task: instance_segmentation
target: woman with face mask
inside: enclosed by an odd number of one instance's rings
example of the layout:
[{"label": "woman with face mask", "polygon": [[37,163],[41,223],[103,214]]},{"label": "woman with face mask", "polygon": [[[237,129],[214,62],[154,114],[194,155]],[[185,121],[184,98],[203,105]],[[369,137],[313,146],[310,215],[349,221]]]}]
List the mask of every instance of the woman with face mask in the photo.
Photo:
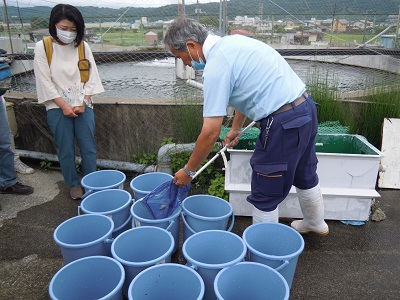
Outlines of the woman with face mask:
[{"label": "woman with face mask", "polygon": [[[72,199],[82,199],[82,190],[79,177],[76,169],[75,156],[75,139],[79,148],[82,159],[82,166],[83,176],[96,170],[96,146],[94,137],[95,123],[91,96],[104,91],[91,50],[87,43],[83,41],[85,27],[83,17],[76,7],[66,4],[58,4],[52,9],[49,24],[49,30],[52,41],[52,52],[51,61],[48,62],[44,41],[36,42],[34,64],[38,102],[46,105],[48,124],[53,135],[62,172],[66,185],[70,187],[70,195]],[[79,59],[78,46],[84,42],[85,57],[89,62],[89,78],[87,82],[82,82],[78,63]]]}]

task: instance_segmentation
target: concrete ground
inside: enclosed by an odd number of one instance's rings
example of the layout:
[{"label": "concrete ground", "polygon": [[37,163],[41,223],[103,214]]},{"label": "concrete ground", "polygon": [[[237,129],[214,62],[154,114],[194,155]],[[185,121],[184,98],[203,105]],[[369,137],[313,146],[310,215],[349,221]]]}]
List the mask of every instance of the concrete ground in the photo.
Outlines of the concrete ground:
[{"label": "concrete ground", "polygon": [[[400,232],[398,228],[400,224],[400,190],[380,190],[381,198],[377,199],[377,206],[383,210],[387,218],[380,222],[367,221],[363,226],[346,225],[339,221],[328,221],[331,233],[324,238],[311,234],[304,236],[305,248],[299,258],[289,299],[378,299],[399,299],[400,291]],[[0,299],[49,299],[48,286],[52,277],[63,265],[60,249],[53,240],[53,232],[60,223],[69,218],[76,216],[79,202],[70,200],[60,172],[56,170],[42,170],[37,162],[28,162],[36,169],[34,174],[20,176],[21,181],[34,187],[35,193],[28,196],[0,195],[0,204],[2,208],[0,214]],[[233,232],[241,236],[245,228],[251,224],[251,217],[236,217]],[[172,258],[173,262],[184,264],[185,260],[180,248]],[[129,183],[132,177],[128,175],[125,189],[130,192]],[[281,218],[280,223],[289,224],[290,220]]]}]

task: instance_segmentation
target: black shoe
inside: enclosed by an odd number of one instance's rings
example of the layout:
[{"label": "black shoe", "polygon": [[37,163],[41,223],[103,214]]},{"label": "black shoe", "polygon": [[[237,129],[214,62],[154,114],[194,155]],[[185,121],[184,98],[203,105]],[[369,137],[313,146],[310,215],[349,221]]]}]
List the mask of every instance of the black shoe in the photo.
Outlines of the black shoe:
[{"label": "black shoe", "polygon": [[11,194],[28,195],[33,193],[34,191],[34,190],[31,186],[25,185],[19,182],[18,182],[12,186],[0,188],[0,193],[3,194]]}]

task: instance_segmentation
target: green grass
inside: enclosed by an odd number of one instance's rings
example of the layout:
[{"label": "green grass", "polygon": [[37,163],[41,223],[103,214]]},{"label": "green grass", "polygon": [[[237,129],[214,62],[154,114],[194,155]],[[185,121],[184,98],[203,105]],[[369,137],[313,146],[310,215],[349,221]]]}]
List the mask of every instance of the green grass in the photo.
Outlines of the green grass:
[{"label": "green grass", "polygon": [[[354,41],[359,44],[363,43],[363,34],[355,34],[337,33],[333,33],[332,36],[332,43],[354,43]],[[330,32],[326,32],[324,35],[324,41],[326,42],[330,42],[331,37],[330,36]],[[375,36],[367,33],[365,36],[365,41],[367,41],[373,37]]]},{"label": "green grass", "polygon": [[383,86],[371,89],[367,94],[366,99],[367,103],[362,104],[357,116],[357,122],[354,122],[350,130],[365,137],[366,137],[369,142],[379,149],[381,148],[382,134],[382,125],[385,118],[400,118],[400,79],[398,84],[394,84],[388,87],[387,86]]}]

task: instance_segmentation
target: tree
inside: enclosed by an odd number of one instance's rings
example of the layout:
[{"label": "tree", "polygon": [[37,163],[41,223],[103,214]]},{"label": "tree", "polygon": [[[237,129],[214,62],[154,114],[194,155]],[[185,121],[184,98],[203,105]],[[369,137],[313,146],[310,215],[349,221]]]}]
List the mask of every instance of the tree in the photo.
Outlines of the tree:
[{"label": "tree", "polygon": [[39,17],[33,17],[31,20],[31,28],[34,29],[48,28],[49,20],[45,18]]},{"label": "tree", "polygon": [[199,22],[203,24],[207,27],[211,27],[218,28],[219,26],[219,21],[217,17],[213,16],[204,16],[206,17],[201,17],[199,20]]}]

